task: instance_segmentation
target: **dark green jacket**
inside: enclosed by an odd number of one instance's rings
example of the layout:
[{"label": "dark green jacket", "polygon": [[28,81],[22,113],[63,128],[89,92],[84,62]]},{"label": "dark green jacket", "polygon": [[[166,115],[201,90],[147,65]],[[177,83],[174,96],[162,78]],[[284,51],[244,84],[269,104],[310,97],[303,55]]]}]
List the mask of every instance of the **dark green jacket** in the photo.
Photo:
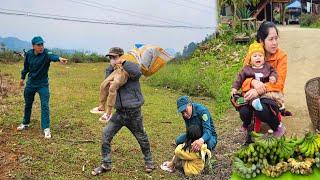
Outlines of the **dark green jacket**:
[{"label": "dark green jacket", "polygon": [[185,122],[186,128],[190,126],[191,125],[197,125],[201,127],[202,129],[202,138],[206,143],[210,138],[212,136],[217,137],[217,134],[216,134],[212,116],[211,115],[209,111],[204,105],[196,103],[192,103],[192,115],[190,119],[185,119]]},{"label": "dark green jacket", "polygon": [[48,72],[50,65],[51,60],[55,62],[59,61],[59,56],[55,55],[50,51],[48,49],[44,49],[43,53],[41,53],[36,55],[35,56],[33,48],[27,52],[25,56],[24,67],[22,71],[21,72],[21,79],[25,79],[27,74],[28,74],[28,80],[27,84],[34,85],[48,85]]}]

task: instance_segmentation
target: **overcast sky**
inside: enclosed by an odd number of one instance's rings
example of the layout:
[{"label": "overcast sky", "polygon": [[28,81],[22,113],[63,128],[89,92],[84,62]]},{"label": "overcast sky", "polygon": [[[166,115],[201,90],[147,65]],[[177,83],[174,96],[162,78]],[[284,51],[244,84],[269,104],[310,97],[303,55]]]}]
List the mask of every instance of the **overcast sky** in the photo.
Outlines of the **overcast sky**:
[{"label": "overcast sky", "polygon": [[42,13],[83,18],[102,19],[110,21],[147,24],[178,25],[199,26],[212,27],[212,29],[192,29],[174,28],[176,29],[107,25],[64,21],[58,20],[42,19],[30,17],[6,15],[0,14],[0,36],[3,37],[13,36],[23,40],[30,41],[33,36],[40,35],[44,37],[47,47],[56,47],[70,49],[85,49],[103,53],[109,48],[113,46],[120,46],[127,50],[135,43],[154,44],[159,45],[165,48],[173,48],[177,51],[181,51],[185,45],[193,41],[198,42],[204,39],[206,35],[211,34],[215,31],[216,23],[216,4],[215,0],[53,0],[1,0],[1,8],[25,11],[36,13]]}]

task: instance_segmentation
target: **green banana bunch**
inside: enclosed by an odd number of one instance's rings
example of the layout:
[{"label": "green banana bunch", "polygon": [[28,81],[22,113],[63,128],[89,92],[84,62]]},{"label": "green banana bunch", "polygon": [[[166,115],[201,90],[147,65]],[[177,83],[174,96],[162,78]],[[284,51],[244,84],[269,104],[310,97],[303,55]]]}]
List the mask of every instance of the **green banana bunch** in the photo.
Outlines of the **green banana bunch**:
[{"label": "green banana bunch", "polygon": [[306,157],[314,157],[315,153],[318,152],[319,152],[320,144],[320,135],[312,133],[313,132],[308,132],[307,134],[306,132],[305,138],[304,138],[302,143],[299,145],[299,149],[302,154]]},{"label": "green banana bunch", "polygon": [[260,174],[261,172],[262,165],[260,163],[256,164],[246,164],[239,158],[235,157],[233,163],[233,171],[237,173],[237,174],[243,178],[247,178],[248,179],[253,178],[257,176],[257,174]]},{"label": "green banana bunch", "polygon": [[279,139],[277,148],[276,153],[280,162],[286,160],[284,159],[289,159],[294,153],[295,148],[296,144],[296,141],[292,140],[287,141],[285,137],[283,136]]}]

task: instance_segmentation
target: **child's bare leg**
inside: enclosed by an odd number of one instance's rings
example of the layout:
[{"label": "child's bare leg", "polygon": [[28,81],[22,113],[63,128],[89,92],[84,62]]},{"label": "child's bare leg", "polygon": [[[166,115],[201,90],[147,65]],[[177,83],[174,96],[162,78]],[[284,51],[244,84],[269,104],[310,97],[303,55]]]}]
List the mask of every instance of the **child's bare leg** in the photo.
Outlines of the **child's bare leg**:
[{"label": "child's bare leg", "polygon": [[169,162],[168,161],[167,167],[171,168],[169,169],[174,169],[175,167],[175,165],[178,159],[176,156],[173,156],[172,160]]},{"label": "child's bare leg", "polygon": [[115,104],[117,93],[118,89],[127,82],[128,76],[129,76],[127,72],[122,69],[117,69],[113,80],[110,84],[109,90],[108,92],[107,103],[106,103],[108,107],[113,107]]},{"label": "child's bare leg", "polygon": [[100,86],[100,92],[99,101],[99,105],[98,110],[103,111],[105,111],[105,106],[109,92],[110,84],[111,80],[108,78],[102,82]]},{"label": "child's bare leg", "polygon": [[106,113],[109,117],[112,113],[112,108],[114,107],[110,106],[106,106],[105,114]]}]

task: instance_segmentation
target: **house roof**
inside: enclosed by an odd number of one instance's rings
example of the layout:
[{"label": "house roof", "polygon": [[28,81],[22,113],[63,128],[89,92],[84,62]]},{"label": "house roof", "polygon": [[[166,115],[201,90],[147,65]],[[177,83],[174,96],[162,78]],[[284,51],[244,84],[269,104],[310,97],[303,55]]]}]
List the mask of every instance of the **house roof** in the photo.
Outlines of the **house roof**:
[{"label": "house roof", "polygon": [[300,9],[301,7],[301,2],[298,0],[297,0],[293,2],[287,6],[285,7],[289,9],[298,8]]}]

